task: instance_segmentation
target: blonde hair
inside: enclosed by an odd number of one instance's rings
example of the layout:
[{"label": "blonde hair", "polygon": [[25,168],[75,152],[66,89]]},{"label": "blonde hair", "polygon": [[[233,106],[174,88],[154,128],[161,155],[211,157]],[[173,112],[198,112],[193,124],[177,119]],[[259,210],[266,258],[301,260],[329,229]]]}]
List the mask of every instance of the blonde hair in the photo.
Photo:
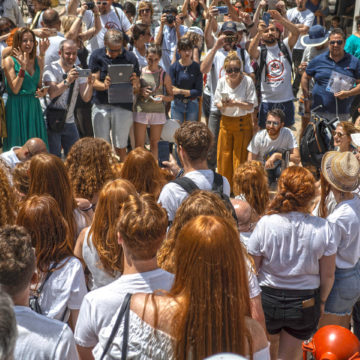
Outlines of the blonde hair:
[{"label": "blonde hair", "polygon": [[76,19],[77,17],[74,15],[67,15],[62,18],[61,23],[63,33],[66,34],[70,29],[73,23]]},{"label": "blonde hair", "polygon": [[230,64],[230,62],[235,61],[239,62],[240,67],[241,69],[242,63],[241,59],[240,59],[235,51],[230,51],[226,58],[225,57],[224,64],[224,69],[226,69]]}]

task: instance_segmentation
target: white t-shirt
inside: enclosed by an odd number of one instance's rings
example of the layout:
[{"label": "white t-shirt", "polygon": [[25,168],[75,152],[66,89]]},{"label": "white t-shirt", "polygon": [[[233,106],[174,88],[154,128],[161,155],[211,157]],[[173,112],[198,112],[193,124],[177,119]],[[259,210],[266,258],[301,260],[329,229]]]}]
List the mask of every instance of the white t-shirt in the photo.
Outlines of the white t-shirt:
[{"label": "white t-shirt", "polygon": [[[87,83],[87,78],[79,78],[75,80],[75,83],[71,101],[69,107],[67,104],[67,100],[70,89],[69,87],[62,93],[59,99],[55,102],[54,106],[58,108],[64,109],[68,109],[66,120],[66,123],[72,123],[75,121],[74,116],[74,110],[76,103],[79,91],[79,85]],[[59,83],[63,81],[64,79],[63,75],[66,74],[60,64],[60,60],[58,60],[45,67],[43,77],[43,82],[52,82]],[[52,101],[48,95],[47,95],[46,99],[48,104]]]},{"label": "white t-shirt", "polygon": [[[296,25],[298,24],[302,24],[310,28],[312,25],[314,21],[315,16],[313,12],[311,10],[307,9],[300,11],[295,7],[288,10],[287,11],[286,15],[289,21],[294,24]],[[305,47],[301,44],[300,40],[300,36],[297,42],[294,47],[294,49],[305,49]]]},{"label": "white t-shirt", "polygon": [[[221,94],[226,93],[231,100],[236,100],[241,101],[248,102],[254,105],[254,107],[257,106],[257,96],[255,86],[252,79],[248,76],[244,75],[239,85],[235,89],[231,88],[227,82],[225,77],[220,78],[218,82],[214,98],[214,104],[220,103],[222,98]],[[227,107],[220,112],[224,115],[234,117],[239,117],[253,112],[253,107],[251,110],[247,110],[241,109],[236,106],[231,107]]]},{"label": "white t-shirt", "polygon": [[120,308],[126,294],[129,293],[136,293],[140,292],[151,293],[158,289],[170,290],[173,282],[174,275],[167,272],[161,269],[157,269],[149,272],[123,275],[118,279],[108,285],[90,292],[85,296],[81,307],[75,331],[75,340],[77,344],[83,347],[92,347],[96,345],[98,341],[98,336],[101,329],[109,325],[114,314]]},{"label": "white t-shirt", "polygon": [[[291,66],[285,55],[281,52],[277,43],[273,46],[266,46],[267,50],[266,64],[265,64],[261,74],[261,91],[262,101],[266,102],[279,103],[286,102],[294,99],[293,95],[291,81]],[[292,52],[288,45],[288,37],[283,41],[291,58]],[[267,77],[266,82],[264,81],[265,77],[265,68],[267,68]],[[261,54],[257,60],[259,66],[260,64]],[[258,47],[260,54],[262,48]]]},{"label": "white t-shirt", "polygon": [[19,149],[22,147],[16,146],[14,147],[12,147],[9,151],[1,153],[0,156],[7,164],[12,170],[16,165],[16,164],[21,162],[16,155],[14,151],[14,150]]},{"label": "white t-shirt", "polygon": [[[104,36],[107,30],[112,29],[116,29],[121,31],[125,33],[131,28],[131,24],[125,14],[120,8],[116,8],[112,6],[108,14],[100,15],[101,29],[98,34],[89,40],[89,51],[91,52],[99,48],[104,47]],[[95,26],[95,20],[93,12],[87,9],[83,17],[83,21],[87,29],[89,29]]]},{"label": "white t-shirt", "polygon": [[261,130],[255,134],[247,148],[248,151],[258,156],[259,161],[266,162],[265,155],[273,152],[280,151],[291,150],[298,147],[295,137],[291,130],[284,127],[280,129],[279,136],[274,140],[271,139],[266,129]]},{"label": "white t-shirt", "polygon": [[58,270],[54,271],[48,279],[39,297],[39,305],[44,315],[48,317],[66,322],[69,316],[69,310],[76,310],[80,309],[82,301],[87,292],[83,268],[81,263],[75,256],[62,260],[58,266],[65,263],[65,265]]},{"label": "white t-shirt", "polygon": [[[213,62],[211,70],[208,74],[208,84],[210,85],[211,107],[211,111],[216,111],[217,108],[213,100],[214,95],[217,87],[217,84],[220,78],[225,77],[225,73],[224,62],[229,53],[222,48],[216,52]],[[241,49],[237,47],[237,54],[240,59],[242,64],[241,69],[244,73],[250,74],[254,72],[254,71],[251,65],[250,57],[247,51],[244,52],[245,62],[243,63],[241,56]]]},{"label": "white t-shirt", "polygon": [[135,46],[134,46],[132,50],[132,51],[135,55],[138,60],[140,68],[140,70],[148,65],[147,62],[146,57],[141,55]]},{"label": "white t-shirt", "polygon": [[115,272],[115,277],[111,276],[108,272],[101,268],[101,264],[99,256],[95,247],[92,240],[93,236],[89,236],[90,226],[86,232],[83,243],[82,252],[83,259],[86,265],[90,272],[88,284],[90,290],[95,290],[95,289],[106,285],[112,282],[121,276],[120,272]]},{"label": "white t-shirt", "polygon": [[333,224],[333,228],[338,247],[336,259],[336,266],[339,268],[352,268],[359,261],[360,255],[360,198],[354,193],[354,199],[343,201],[337,205],[331,214],[327,218],[328,221]]},{"label": "white t-shirt", "polygon": [[75,345],[74,336],[68,325],[56,320],[45,317],[33,311],[28,307],[20,306],[14,306],[14,310],[17,323],[18,336],[15,349],[14,359],[19,360],[77,360],[78,356]]},{"label": "white t-shirt", "polygon": [[262,261],[258,277],[260,286],[266,286],[285,289],[315,289],[320,286],[319,261],[323,256],[329,256],[335,254],[337,247],[331,225],[325,219],[298,212],[292,212],[284,214],[278,214],[263,216],[257,224],[253,232],[247,245],[249,254],[256,256],[262,256]]},{"label": "white t-shirt", "polygon": [[[178,208],[182,202],[189,194],[179,185],[175,183],[171,182],[164,186],[160,194],[158,201],[167,212],[169,221],[172,221]],[[196,170],[188,173],[184,176],[189,178],[202,190],[211,190],[213,185],[214,178],[214,174],[212,170]],[[228,181],[223,175],[223,193],[230,197],[230,186]]]}]

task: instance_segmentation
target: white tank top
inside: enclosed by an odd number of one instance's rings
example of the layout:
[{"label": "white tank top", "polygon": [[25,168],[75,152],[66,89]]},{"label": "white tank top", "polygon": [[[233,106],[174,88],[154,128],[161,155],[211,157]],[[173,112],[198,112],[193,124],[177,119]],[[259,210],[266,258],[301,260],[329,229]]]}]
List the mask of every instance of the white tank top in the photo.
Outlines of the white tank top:
[{"label": "white tank top", "polygon": [[96,249],[92,241],[92,234],[89,238],[89,234],[90,226],[86,231],[82,249],[82,255],[85,262],[91,274],[90,275],[88,285],[89,289],[92,290],[107,285],[121,276],[121,272],[116,272],[114,277],[110,275],[104,270],[101,267],[101,263]]}]

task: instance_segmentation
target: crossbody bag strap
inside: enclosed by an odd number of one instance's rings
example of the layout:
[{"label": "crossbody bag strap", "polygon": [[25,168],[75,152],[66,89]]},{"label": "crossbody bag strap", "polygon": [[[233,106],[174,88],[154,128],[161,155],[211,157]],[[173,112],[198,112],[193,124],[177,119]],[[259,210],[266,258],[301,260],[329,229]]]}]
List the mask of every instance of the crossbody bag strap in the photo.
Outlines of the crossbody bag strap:
[{"label": "crossbody bag strap", "polygon": [[[67,99],[67,108],[66,117],[69,110],[69,106],[71,102],[73,92],[75,84],[76,79],[70,86],[69,89],[69,93]],[[46,96],[45,99],[45,103],[47,107],[48,107],[55,104],[58,99],[63,95],[61,93],[60,95],[52,99],[50,103],[47,106],[46,101]]]},{"label": "crossbody bag strap", "polygon": [[[125,358],[124,357],[124,344],[126,347],[125,351],[127,351],[128,340],[128,329],[126,329],[126,326],[129,327],[129,319],[130,303],[132,294],[128,293],[127,293],[125,297],[120,310],[117,318],[108,340],[105,346],[102,354],[99,360],[103,360],[109,350],[112,343],[118,330],[122,320],[125,314],[125,320],[123,333],[123,342],[122,355],[121,359],[125,359],[126,359],[126,352],[125,354]],[[124,339],[125,341],[126,340],[126,345],[124,343]],[[125,339],[125,333],[127,337],[127,338]],[[127,316],[127,320],[126,322],[126,318]]]},{"label": "crossbody bag strap", "polygon": [[39,288],[39,289],[36,290],[36,293],[39,295],[42,291],[43,289],[45,284],[53,273],[52,270],[56,268],[57,264],[58,263],[54,263],[49,269],[49,270],[43,282]]}]

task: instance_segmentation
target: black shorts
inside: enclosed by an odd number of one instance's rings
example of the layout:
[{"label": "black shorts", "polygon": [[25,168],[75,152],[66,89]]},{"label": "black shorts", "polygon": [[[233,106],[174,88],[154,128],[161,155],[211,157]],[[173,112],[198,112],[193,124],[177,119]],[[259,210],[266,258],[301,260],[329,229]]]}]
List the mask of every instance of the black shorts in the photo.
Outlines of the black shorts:
[{"label": "black shorts", "polygon": [[261,295],[262,297],[262,304],[265,316],[267,330],[269,334],[276,334],[283,330],[299,340],[308,340],[316,331],[320,316],[320,296],[319,289],[311,290],[291,290],[271,288],[263,286]]}]

